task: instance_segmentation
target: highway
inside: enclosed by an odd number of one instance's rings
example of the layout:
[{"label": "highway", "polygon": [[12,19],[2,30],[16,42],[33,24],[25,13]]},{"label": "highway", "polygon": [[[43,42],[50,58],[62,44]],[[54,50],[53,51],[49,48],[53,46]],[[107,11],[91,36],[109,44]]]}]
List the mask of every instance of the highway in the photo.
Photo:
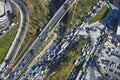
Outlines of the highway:
[{"label": "highway", "polygon": [[[32,71],[31,69],[33,69],[31,68],[37,64],[39,64],[40,60],[46,56],[49,55],[50,52],[52,52],[59,42],[60,42],[62,33],[61,34],[55,34],[54,37],[44,49],[41,53],[40,51],[40,55],[36,57],[36,60],[34,60],[34,63],[30,63],[33,65],[30,65],[27,71],[24,76],[23,76],[19,79],[23,80],[25,76],[29,75]],[[60,25],[59,27],[59,31],[58,29],[57,33],[59,32],[63,32],[65,30],[62,29],[63,25]]]},{"label": "highway", "polygon": [[[100,48],[101,49],[104,42],[104,40],[102,41],[101,35],[106,34],[107,36],[108,28],[107,30],[106,26],[102,27],[95,24],[93,24],[95,28],[88,28],[92,30],[89,31],[88,29],[87,31],[88,27],[83,29],[83,28],[85,25],[85,23],[84,22],[80,22],[78,27],[77,25],[67,36],[63,42],[59,42],[58,46],[56,42],[58,39],[56,38],[54,42],[49,44],[52,44],[48,47],[50,48],[45,48],[45,50],[35,62],[31,67],[30,65],[30,69],[23,77],[22,75],[22,80],[32,80],[36,78],[42,79],[53,70],[53,69],[65,54],[67,50],[68,50],[80,39],[81,29],[82,29],[87,32],[89,36],[88,38],[91,39],[92,42],[91,43],[86,45],[86,48],[83,49],[81,54],[82,58],[81,58],[75,62],[75,66],[74,66],[76,70],[73,72],[71,72],[71,74],[68,79],[68,80],[72,80],[76,79],[77,80],[82,79],[85,73],[86,73],[86,68],[92,63],[95,58],[95,53],[99,52]],[[27,66],[31,60],[34,56],[36,51],[40,48],[42,44],[46,39],[51,31],[55,26],[62,18],[64,16],[68,9],[70,4],[72,4],[74,0],[67,0],[60,8],[55,14],[51,20],[48,23],[43,30],[36,39],[31,46],[26,52],[25,54],[18,63],[13,69],[10,73],[6,78],[3,79],[8,80],[13,80],[17,79],[24,69],[26,69]],[[97,4],[98,5],[92,8],[94,9],[89,12],[91,13],[87,13],[89,14],[82,19],[85,19],[88,23],[90,19],[94,17],[101,8],[103,6],[104,2],[99,1],[101,2]],[[16,57],[13,50],[13,54],[7,54],[9,55],[6,61],[8,62],[7,64],[12,62],[13,61],[8,58]],[[93,71],[93,69],[91,66],[90,71],[91,79],[95,78],[96,80],[95,75]],[[17,1],[19,6],[21,6],[22,5],[18,2],[20,1],[15,0],[17,4]],[[21,46],[18,46],[16,45],[15,51]],[[117,77],[113,73],[109,73],[110,75],[113,74],[114,77]],[[1,68],[3,69],[1,70],[5,70],[7,65],[5,65],[5,68]],[[101,6],[97,8],[97,6]],[[19,42],[18,38],[17,41]],[[93,30],[97,29],[96,30],[96,31]],[[11,48],[14,49],[14,48],[15,47]],[[108,67],[111,68],[111,66]],[[109,71],[107,72],[106,70],[107,74]],[[94,11],[95,9],[95,13]],[[80,27],[80,31],[79,29]],[[6,71],[2,71],[4,72]],[[24,29],[23,30],[24,32]],[[21,34],[22,36],[22,33]],[[118,60],[117,61],[118,63]]]},{"label": "highway", "polygon": [[[17,34],[8,52],[3,63],[2,64],[0,68],[0,70],[1,72],[3,68],[7,70],[7,65],[10,63],[12,63],[16,56],[21,45],[21,43],[22,43],[26,33],[29,19],[28,17],[28,13],[26,8],[22,2],[18,0],[11,0],[12,3],[15,4],[18,9],[19,9],[21,17],[20,26]],[[4,70],[3,72],[5,72]]]},{"label": "highway", "polygon": [[[43,30],[36,39],[31,46],[27,51],[20,61],[18,63],[13,69],[12,72],[11,71],[7,78],[7,80],[12,80],[17,79],[17,78],[21,72],[25,69],[30,61],[34,56],[35,52],[39,49],[40,46],[41,48],[41,45],[49,34],[53,28],[53,26],[54,28],[56,24],[60,21],[67,11],[69,7],[70,4],[73,3],[74,0],[67,0],[60,8],[55,14],[45,27]],[[18,74],[15,73],[17,72],[20,71],[20,73]]]},{"label": "highway", "polygon": [[[31,69],[26,73],[26,75],[22,78],[26,80],[33,79],[35,78],[35,75],[41,75],[39,76],[41,80],[42,79],[54,68],[58,61],[62,58],[61,55],[61,54],[63,50],[63,47],[65,50],[65,47],[62,46],[65,45],[65,42],[63,43],[60,42],[52,51],[53,52],[46,52],[45,55],[39,57],[39,60],[36,62],[35,63],[32,67],[31,65]],[[33,67],[39,65],[41,67],[39,71],[34,73]],[[52,61],[49,66],[47,65],[50,63],[46,63],[47,61],[51,61],[52,59],[53,63]],[[43,72],[47,70],[47,73],[46,72],[44,75]],[[49,58],[47,57],[52,56]],[[68,40],[67,42],[69,42]]]},{"label": "highway", "polygon": [[[36,62],[32,67],[31,65],[31,70],[30,68],[29,72],[27,72],[25,76],[22,76],[25,78],[21,78],[27,80],[36,78],[38,75],[39,79],[43,79],[48,73],[49,75],[49,73],[57,64],[60,60],[65,54],[66,50],[72,46],[76,41],[75,42],[76,38],[75,40],[76,37],[79,39],[80,34],[78,33],[82,32],[77,29],[78,28],[83,27],[84,23],[81,22],[79,26],[77,26],[77,28],[75,28],[68,34],[66,40],[65,38],[65,42],[58,44],[55,49],[51,52],[50,51],[49,55],[45,55],[45,56],[39,58],[40,60]],[[32,68],[36,67],[38,71],[37,71]],[[46,63],[50,61],[52,63]],[[49,57],[50,56],[52,57]]]},{"label": "highway", "polygon": [[[50,48],[49,51],[51,52],[47,52],[42,56],[40,56],[38,61],[36,62],[35,63],[32,67],[31,65],[31,69],[25,74],[26,75],[22,77],[22,79],[29,80],[30,79],[34,79],[35,77],[39,77],[39,79],[44,79],[42,78],[46,77],[47,73],[48,75],[50,71],[53,70],[53,69],[55,66],[65,54],[65,50],[66,50],[75,44],[76,39],[74,39],[78,36],[80,36],[79,32],[81,31],[77,30],[77,28],[75,28],[67,35],[68,37],[64,40],[66,41],[61,42],[56,46],[54,50],[50,51]],[[34,71],[34,69],[33,69],[35,66],[40,67],[39,71]],[[52,63],[46,63],[50,61]]]},{"label": "highway", "polygon": [[[47,75],[45,74],[48,74],[60,60],[64,55],[66,49],[70,48],[71,43],[74,43],[74,39],[77,38],[74,36],[79,36],[79,30],[73,29],[73,32],[71,31],[72,32],[68,35],[66,36],[68,36],[64,43],[63,44],[59,44],[57,47],[59,48],[55,48],[55,53],[50,53],[50,55],[46,55],[45,57],[40,58],[40,61],[38,61],[32,66],[30,71],[24,76],[23,76],[25,80],[33,79],[37,76],[39,75],[40,77],[38,78],[42,79],[45,78],[43,77]],[[49,66],[46,62],[47,59],[49,62],[48,58],[49,60],[48,56],[53,56],[52,59],[52,61],[50,65]],[[89,57],[91,56],[87,57],[89,56],[85,57],[87,56],[84,57],[87,59],[86,61],[84,65],[83,63],[83,67],[86,67],[88,64],[90,58]],[[33,67],[37,66],[37,69],[40,65],[40,69],[39,72],[34,72],[34,71]],[[95,46],[92,50],[91,55],[92,53],[93,52],[97,52],[99,47],[97,49]],[[81,71],[78,73],[78,75],[76,79],[79,79],[80,75],[83,75]],[[96,39],[97,35],[95,34],[91,36],[95,36]],[[88,49],[86,54],[88,54],[88,50],[89,51]],[[96,42],[95,43],[97,42],[94,40],[92,40]],[[91,74],[94,75],[94,73]],[[81,27],[80,25],[79,27]],[[97,45],[99,46],[99,44]],[[94,18],[94,15],[93,16]],[[41,66],[42,65],[44,66]]]},{"label": "highway", "polygon": [[[41,59],[42,58],[48,55],[49,55],[49,54],[56,46],[59,42],[60,41],[60,37],[57,35],[55,35],[54,38],[47,46],[40,54],[40,56],[38,56],[37,60],[34,61],[34,62],[30,67],[25,74],[26,75],[24,76],[23,77],[22,75],[21,80],[24,80],[24,77],[26,76],[27,78],[27,74],[28,75],[33,71],[32,68],[33,67],[35,66],[33,65],[39,64],[39,63]],[[56,41],[58,42],[55,42]],[[34,76],[33,75],[33,77],[34,77]]]}]

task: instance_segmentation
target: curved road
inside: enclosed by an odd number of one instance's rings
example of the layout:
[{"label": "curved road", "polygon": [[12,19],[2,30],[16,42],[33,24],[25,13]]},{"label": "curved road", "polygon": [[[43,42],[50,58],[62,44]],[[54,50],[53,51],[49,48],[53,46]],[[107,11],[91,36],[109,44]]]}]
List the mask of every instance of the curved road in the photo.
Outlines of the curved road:
[{"label": "curved road", "polygon": [[26,8],[23,3],[19,0],[11,0],[12,3],[15,4],[18,9],[19,9],[21,17],[20,27],[16,36],[12,44],[12,45],[9,50],[7,54],[5,59],[0,68],[0,70],[1,72],[4,67],[6,69],[8,64],[11,63],[12,63],[16,56],[21,45],[21,43],[22,43],[25,36],[27,29],[29,17],[28,19],[28,13]]}]

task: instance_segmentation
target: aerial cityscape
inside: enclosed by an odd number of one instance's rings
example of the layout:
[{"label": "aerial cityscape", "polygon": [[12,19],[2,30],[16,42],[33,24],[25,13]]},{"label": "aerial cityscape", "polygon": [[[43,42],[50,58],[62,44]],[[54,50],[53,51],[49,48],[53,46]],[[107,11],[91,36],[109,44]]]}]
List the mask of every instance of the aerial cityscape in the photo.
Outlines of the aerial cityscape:
[{"label": "aerial cityscape", "polygon": [[120,80],[120,0],[0,0],[0,80]]}]

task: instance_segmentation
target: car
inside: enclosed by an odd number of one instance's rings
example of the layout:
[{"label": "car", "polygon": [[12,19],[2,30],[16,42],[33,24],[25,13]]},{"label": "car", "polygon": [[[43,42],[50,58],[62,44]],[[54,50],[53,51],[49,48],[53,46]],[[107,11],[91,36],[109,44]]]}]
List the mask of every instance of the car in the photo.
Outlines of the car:
[{"label": "car", "polygon": [[85,57],[86,54],[85,50],[82,55],[83,56]]},{"label": "car", "polygon": [[3,34],[7,32],[8,31],[3,30],[5,31],[2,31]]},{"label": "car", "polygon": [[40,41],[43,41],[43,39],[40,39]]},{"label": "car", "polygon": [[34,78],[35,77],[36,78],[39,74],[35,74]]},{"label": "car", "polygon": [[91,51],[87,51],[87,54],[91,53],[89,52]]},{"label": "car", "polygon": [[78,34],[79,30],[76,30],[75,34],[74,32],[74,36],[76,36]]},{"label": "car", "polygon": [[113,69],[109,69],[110,72],[113,72]]},{"label": "car", "polygon": [[18,70],[17,73],[20,74],[21,72],[22,71]]},{"label": "car", "polygon": [[61,49],[65,49],[68,45],[70,43],[66,42],[61,46]]},{"label": "car", "polygon": [[117,71],[115,71],[115,74],[117,74]]},{"label": "car", "polygon": [[117,64],[117,69],[119,69],[120,71],[120,63],[118,66]]},{"label": "car", "polygon": [[31,48],[30,53],[33,53],[34,49],[32,49]]},{"label": "car", "polygon": [[64,4],[64,9],[67,9],[69,6],[69,4],[67,3]]},{"label": "car", "polygon": [[105,70],[108,71],[109,69],[110,68],[106,67]]},{"label": "car", "polygon": [[[27,80],[30,80],[30,76],[27,76]],[[25,78],[25,80],[26,80],[26,79]]]},{"label": "car", "polygon": [[96,13],[96,10],[94,9],[91,11],[94,13]]},{"label": "car", "polygon": [[78,64],[78,60],[76,60],[74,64],[75,65],[77,65]]},{"label": "car", "polygon": [[109,51],[108,54],[108,56],[111,56],[111,51]]},{"label": "car", "polygon": [[25,63],[26,61],[26,59],[22,59],[22,62]]},{"label": "car", "polygon": [[114,68],[114,63],[112,63],[111,62],[110,67]]},{"label": "car", "polygon": [[82,51],[83,52],[85,48],[83,48]]},{"label": "car", "polygon": [[83,74],[85,71],[86,73],[86,68],[84,66],[82,69]]},{"label": "car", "polygon": [[120,72],[118,72],[118,76],[120,76]]},{"label": "car", "polygon": [[71,4],[72,2],[73,1],[69,0],[68,3]]},{"label": "car", "polygon": [[51,51],[48,49],[46,49],[46,53],[49,53]]},{"label": "car", "polygon": [[16,72],[12,73],[15,75],[18,73]]}]

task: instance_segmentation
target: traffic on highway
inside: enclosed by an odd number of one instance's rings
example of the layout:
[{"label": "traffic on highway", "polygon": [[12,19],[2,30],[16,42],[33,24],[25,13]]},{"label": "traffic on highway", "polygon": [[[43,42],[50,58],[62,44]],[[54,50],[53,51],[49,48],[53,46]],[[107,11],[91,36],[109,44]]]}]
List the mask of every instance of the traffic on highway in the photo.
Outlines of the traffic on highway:
[{"label": "traffic on highway", "polygon": [[[119,35],[117,35],[117,31],[120,26],[119,24],[120,22],[120,0],[115,1],[115,4],[112,4],[110,0],[97,0],[99,1],[95,4],[91,6],[93,7],[81,18],[80,19],[69,32],[68,34],[67,34],[63,37],[65,29],[64,26],[66,26],[62,19],[66,18],[66,15],[69,11],[73,5],[77,3],[77,0],[65,0],[64,2],[59,9],[56,8],[54,4],[52,4],[52,0],[46,0],[47,4],[53,12],[54,14],[50,20],[48,22],[44,28],[29,47],[21,58],[17,63],[18,64],[14,65],[13,62],[18,54],[18,52],[25,37],[27,32],[29,21],[29,12],[27,9],[26,4],[20,0],[7,0],[10,2],[15,5],[18,9],[20,13],[21,19],[20,25],[15,38],[10,47],[4,60],[0,66],[0,80],[37,80],[43,80],[47,77],[48,77],[58,64],[63,58],[67,53],[67,52],[71,50],[77,42],[81,40],[81,36],[88,41],[85,45],[81,50],[79,53],[79,58],[73,61],[73,68],[71,69],[69,74],[67,74],[67,80],[120,80],[120,46]],[[60,24],[58,30],[54,30],[55,34],[51,41],[44,48],[37,57],[35,56],[39,49],[40,49],[47,39],[52,31],[58,24]],[[107,7],[108,12],[106,16],[100,20],[91,24],[89,22],[96,17],[103,8],[104,6],[108,6]],[[35,58],[33,62],[30,62],[34,59],[32,58]],[[11,67],[11,69],[9,72],[9,67]]]}]

